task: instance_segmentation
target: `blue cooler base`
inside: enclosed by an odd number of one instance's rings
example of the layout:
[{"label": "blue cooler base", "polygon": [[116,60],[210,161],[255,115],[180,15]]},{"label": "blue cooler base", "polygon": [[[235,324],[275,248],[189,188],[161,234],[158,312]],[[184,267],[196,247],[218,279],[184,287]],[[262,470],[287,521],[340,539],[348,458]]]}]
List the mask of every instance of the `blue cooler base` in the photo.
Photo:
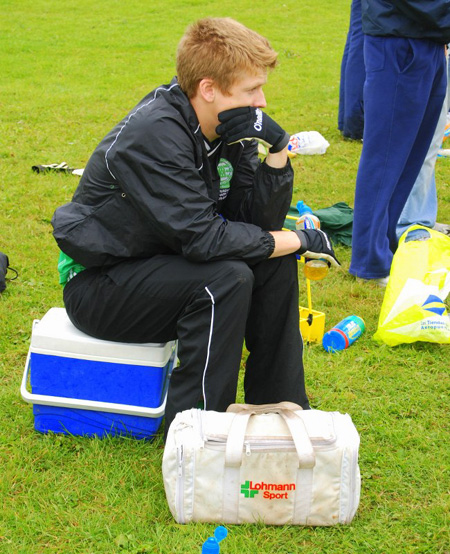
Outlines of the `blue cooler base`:
[{"label": "blue cooler base", "polygon": [[[159,407],[164,400],[168,382],[168,375],[173,365],[173,355],[164,367],[157,367],[97,361],[31,353],[30,366],[30,382],[33,394],[37,394],[69,398],[107,402],[154,408]],[[163,417],[148,417],[34,404],[35,430],[45,433],[49,432],[102,437],[107,436],[130,436],[140,439],[148,439],[154,436],[162,421]]]},{"label": "blue cooler base", "polygon": [[33,410],[35,421],[34,426],[37,431],[44,433],[50,432],[103,438],[107,436],[129,436],[135,439],[150,439],[154,437],[160,426],[163,418],[151,418],[86,410],[62,408],[52,406],[34,405]]}]

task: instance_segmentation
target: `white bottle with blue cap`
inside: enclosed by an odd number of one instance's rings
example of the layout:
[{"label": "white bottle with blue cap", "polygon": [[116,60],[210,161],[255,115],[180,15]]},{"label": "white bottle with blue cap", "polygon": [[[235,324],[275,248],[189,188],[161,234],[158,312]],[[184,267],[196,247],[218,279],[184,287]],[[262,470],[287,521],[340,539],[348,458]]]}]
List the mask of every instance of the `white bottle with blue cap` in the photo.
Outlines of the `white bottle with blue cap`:
[{"label": "white bottle with blue cap", "polygon": [[302,201],[298,201],[296,206],[299,213],[299,219],[296,220],[296,230],[309,229],[320,229],[321,226],[319,218],[313,214],[312,209]]}]

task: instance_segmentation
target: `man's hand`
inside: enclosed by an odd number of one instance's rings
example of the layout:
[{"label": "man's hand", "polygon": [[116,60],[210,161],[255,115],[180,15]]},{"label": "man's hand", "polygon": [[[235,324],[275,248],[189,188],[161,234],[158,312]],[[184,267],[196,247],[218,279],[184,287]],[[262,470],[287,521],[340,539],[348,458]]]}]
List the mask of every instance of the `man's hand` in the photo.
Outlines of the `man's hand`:
[{"label": "man's hand", "polygon": [[269,153],[277,153],[284,149],[288,143],[290,138],[289,134],[285,131],[271,118],[259,108],[247,107],[225,110],[217,115],[221,123],[216,129],[217,134],[228,144],[236,142],[243,139],[253,138],[267,142],[270,146]]},{"label": "man's hand", "polygon": [[300,239],[301,246],[297,253],[305,257],[305,259],[323,259],[335,267],[339,267],[340,263],[335,256],[331,242],[328,236],[321,229],[306,229],[302,230],[296,230],[294,231]]}]

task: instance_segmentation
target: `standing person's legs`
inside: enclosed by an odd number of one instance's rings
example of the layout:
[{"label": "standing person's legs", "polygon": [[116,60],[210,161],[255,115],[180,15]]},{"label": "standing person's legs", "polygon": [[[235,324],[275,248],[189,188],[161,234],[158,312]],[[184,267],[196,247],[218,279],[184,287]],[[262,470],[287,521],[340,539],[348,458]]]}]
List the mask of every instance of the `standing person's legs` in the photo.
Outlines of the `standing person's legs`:
[{"label": "standing person's legs", "polygon": [[364,87],[365,75],[364,57],[363,52],[364,37],[362,29],[361,10],[361,0],[352,0],[350,23],[348,53],[345,67],[344,84],[343,90],[345,111],[342,121],[342,132],[343,136],[357,140],[363,139],[364,121],[363,88]]},{"label": "standing person's legs", "polygon": [[89,269],[80,273],[65,286],[64,296],[67,312],[75,325],[88,334],[107,340],[129,342],[164,342],[178,338],[178,356],[181,364],[172,372],[166,407],[166,430],[177,412],[194,407],[203,396],[206,409],[224,411],[235,399],[245,326],[252,293],[253,273],[245,263],[236,261],[221,261],[202,264],[191,263],[179,256],[157,256],[147,260],[129,260],[107,269]]},{"label": "standing person's legs", "polygon": [[[435,70],[433,83],[420,127],[403,171],[399,179],[389,206],[388,238],[391,252],[395,253],[398,243],[396,230],[399,219],[425,159],[438,123],[446,93],[447,86],[446,63],[443,47],[431,42],[431,51],[428,56],[424,56]],[[421,42],[422,55],[424,49]]]},{"label": "standing person's legs", "polygon": [[290,401],[299,404],[305,409],[310,408],[305,390],[303,360],[303,344],[299,328],[298,277],[298,263],[295,255],[265,260],[253,268],[255,279],[251,308],[247,322],[246,335],[246,345],[249,351],[244,382],[246,402],[256,404]]},{"label": "standing person's legs", "polygon": [[375,279],[387,276],[390,271],[393,243],[396,239],[395,228],[402,209],[420,170],[436,126],[445,93],[445,62],[443,49],[431,41],[384,37],[365,36],[365,48],[366,80],[364,90],[365,126],[362,152],[356,182],[351,264],[350,273],[366,279]]},{"label": "standing person's legs", "polygon": [[346,40],[342,57],[340,71],[340,84],[339,93],[338,116],[338,129],[342,132],[344,127],[345,111],[345,84],[346,68],[348,57],[348,52],[350,44],[350,40],[351,34],[349,29]]},{"label": "standing person's legs", "polygon": [[447,97],[443,103],[437,126],[424,162],[411,192],[403,209],[397,225],[396,231],[397,239],[412,225],[417,224],[432,228],[436,224],[437,210],[437,198],[435,174],[434,172],[437,156],[442,143],[445,126],[447,122],[448,102],[449,95],[447,86]]}]

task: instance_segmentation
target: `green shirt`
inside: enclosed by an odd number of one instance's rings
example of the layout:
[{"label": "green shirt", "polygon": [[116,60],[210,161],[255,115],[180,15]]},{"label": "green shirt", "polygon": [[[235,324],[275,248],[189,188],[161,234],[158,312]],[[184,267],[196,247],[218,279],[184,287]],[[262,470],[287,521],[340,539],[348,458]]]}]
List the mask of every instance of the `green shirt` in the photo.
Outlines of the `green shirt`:
[{"label": "green shirt", "polygon": [[73,259],[64,253],[65,252],[60,251],[59,259],[58,262],[59,282],[61,285],[65,286],[69,280],[86,268],[80,264],[76,263]]}]

